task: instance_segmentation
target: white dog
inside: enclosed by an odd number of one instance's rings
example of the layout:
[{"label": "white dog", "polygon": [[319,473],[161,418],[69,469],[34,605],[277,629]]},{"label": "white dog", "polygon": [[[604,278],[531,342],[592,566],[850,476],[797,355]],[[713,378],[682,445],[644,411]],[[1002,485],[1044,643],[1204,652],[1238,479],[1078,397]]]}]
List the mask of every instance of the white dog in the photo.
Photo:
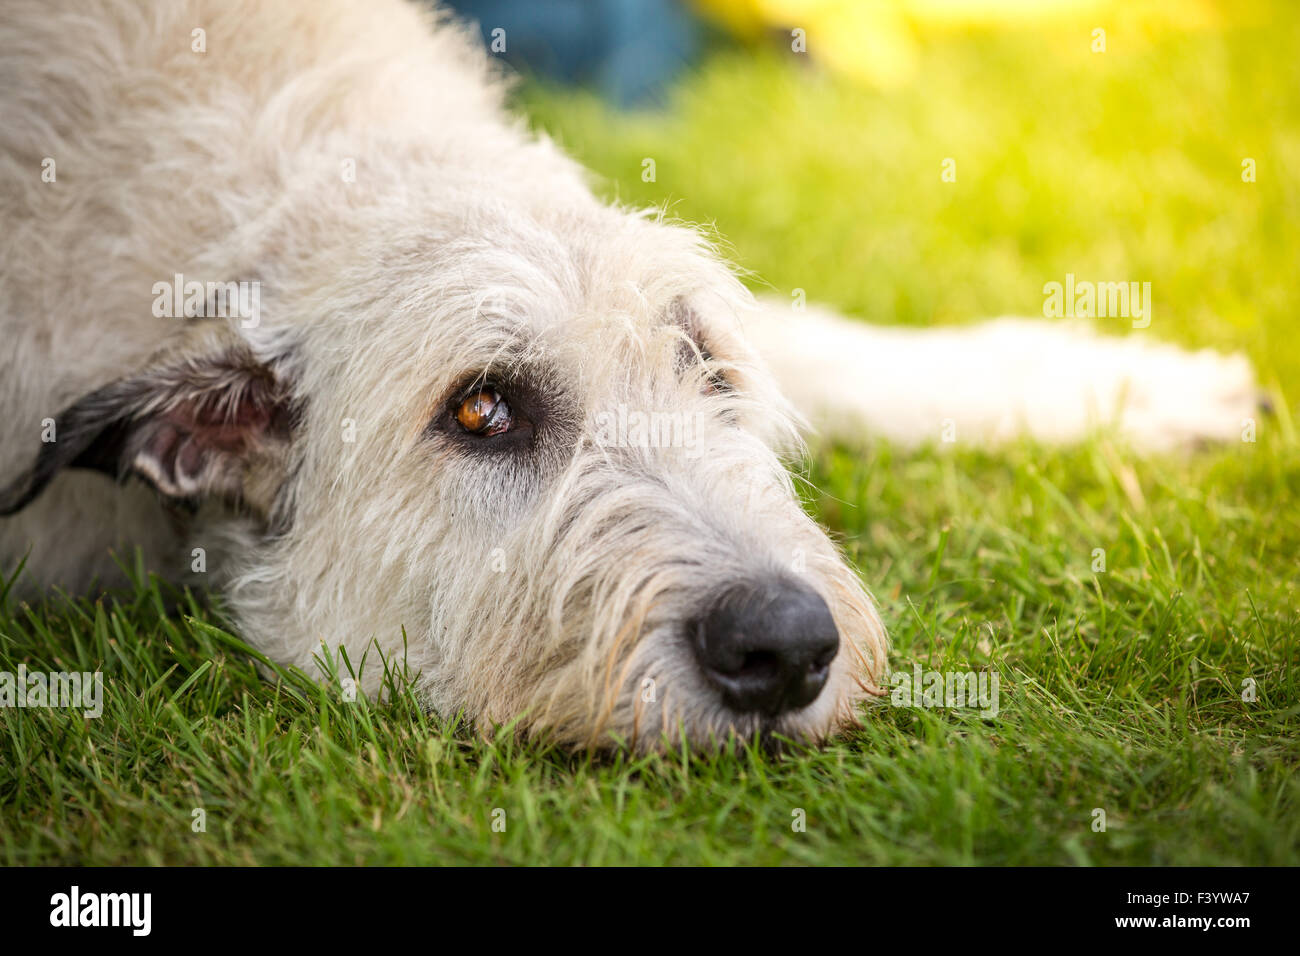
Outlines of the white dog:
[{"label": "white dog", "polygon": [[0,558],[7,573],[26,559],[20,589],[83,588],[115,577],[110,550],[140,548],[153,571],[217,588],[243,636],[277,662],[309,668],[341,646],[372,693],[382,678],[376,654],[408,660],[431,707],[488,725],[509,720],[568,744],[657,746],[665,733],[705,744],[731,732],[819,739],[851,722],[883,676],[886,638],[872,600],[830,541],[800,508],[782,461],[800,449],[786,396],[832,437],[879,433],[904,441],[996,439],[1019,430],[1061,441],[1107,421],[1147,447],[1234,434],[1255,402],[1249,367],[1239,359],[1192,355],[1139,338],[1101,339],[1071,325],[1006,321],[955,333],[875,330],[812,310],[759,308],[697,232],[596,201],[579,166],[505,114],[490,60],[464,30],[402,1],[8,0],[0,33],[0,215],[3,270],[0,280]]}]

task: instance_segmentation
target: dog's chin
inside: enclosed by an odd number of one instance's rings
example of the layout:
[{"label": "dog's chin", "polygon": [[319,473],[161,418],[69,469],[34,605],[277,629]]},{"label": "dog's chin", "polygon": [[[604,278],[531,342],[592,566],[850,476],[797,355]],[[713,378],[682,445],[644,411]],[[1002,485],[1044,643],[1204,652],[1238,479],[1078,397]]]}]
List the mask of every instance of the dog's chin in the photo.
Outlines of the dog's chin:
[{"label": "dog's chin", "polygon": [[[672,621],[656,623],[623,663],[601,664],[594,679],[588,662],[576,656],[559,669],[560,678],[523,704],[523,720],[516,725],[526,734],[568,748],[607,752],[628,750],[643,754],[686,749],[704,754],[755,743],[768,750],[779,751],[820,745],[859,722],[858,710],[867,696],[857,659],[845,643],[831,665],[826,684],[810,704],[778,713],[744,710],[728,704],[723,692],[703,675],[680,625]],[[486,715],[490,724],[503,724],[518,719],[520,701],[501,701],[498,709]],[[590,687],[607,684],[616,696],[590,695]]]},{"label": "dog's chin", "polygon": [[827,687],[820,696],[806,707],[773,715],[735,710],[716,696],[697,700],[696,706],[670,720],[667,727],[645,724],[614,736],[639,752],[677,750],[685,742],[689,749],[702,753],[713,753],[733,747],[755,745],[769,753],[791,752],[822,745],[837,733],[853,724],[854,702],[832,687]]},{"label": "dog's chin", "polygon": [[734,734],[738,742],[753,743],[765,752],[773,754],[792,752],[817,747],[823,744],[833,732],[817,721],[810,721],[804,711],[794,711],[771,717],[760,715],[744,715],[749,718],[751,729],[746,733]]},{"label": "dog's chin", "polygon": [[636,705],[626,699],[605,722],[593,728],[589,723],[564,727],[549,725],[546,721],[526,722],[522,727],[531,736],[569,748],[608,753],[629,750],[641,754],[688,751],[702,755],[730,749],[756,746],[768,753],[784,753],[818,746],[856,723],[857,699],[845,693],[842,686],[829,686],[807,707],[773,715],[738,710],[728,706],[718,694],[708,690],[693,697],[688,705],[671,708],[668,714],[648,713],[642,707],[638,716]]},{"label": "dog's chin", "polygon": [[[706,753],[715,752],[733,747],[756,746],[767,753],[782,753],[820,746],[840,728],[827,722],[818,712],[818,700],[806,708],[771,716],[756,713],[733,711],[722,705],[707,725],[687,729],[686,739],[691,749]],[[680,745],[680,736],[659,741],[674,747]],[[645,740],[641,749],[657,749],[654,741]]]},{"label": "dog's chin", "polygon": [[782,751],[819,746],[853,723],[842,715],[852,712],[852,704],[828,687],[820,696],[805,708],[788,712],[771,718],[760,718],[756,732],[758,737],[765,749],[772,751]]},{"label": "dog's chin", "polygon": [[[772,752],[820,745],[857,722],[857,709],[861,701],[860,684],[853,679],[849,654],[843,650],[832,663],[829,679],[816,698],[804,707],[773,714],[738,709],[728,705],[721,692],[702,676],[675,628],[664,628],[642,646],[640,658],[628,667],[627,673],[642,675],[624,683],[620,703],[612,710],[603,726],[578,731],[578,736],[594,731],[586,740],[574,740],[575,745],[605,749],[627,748],[642,753],[680,749],[684,743],[690,750],[705,753],[755,743]],[[647,678],[656,675],[657,690],[668,692],[649,702],[640,698]]]}]

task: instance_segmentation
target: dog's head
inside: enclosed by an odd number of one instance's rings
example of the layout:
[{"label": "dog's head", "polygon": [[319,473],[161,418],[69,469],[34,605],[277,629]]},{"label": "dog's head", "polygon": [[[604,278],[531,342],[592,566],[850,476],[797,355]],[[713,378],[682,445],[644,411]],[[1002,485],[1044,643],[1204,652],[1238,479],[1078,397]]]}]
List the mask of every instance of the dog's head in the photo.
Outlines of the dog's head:
[{"label": "dog's head", "polygon": [[348,243],[285,245],[267,268],[258,321],[203,322],[145,371],[89,395],[62,415],[59,437],[9,503],[31,496],[60,466],[77,465],[136,475],[196,513],[192,532],[246,637],[275,660],[310,667],[323,648],[345,647],[367,690],[379,685],[379,655],[406,659],[432,704],[443,713],[465,712],[482,726],[511,721],[569,744],[655,746],[666,737],[710,744],[733,732],[818,739],[849,723],[883,669],[884,635],[872,602],[824,532],[805,514],[783,460],[799,449],[791,413],[745,338],[748,295],[694,231],[592,204],[575,209],[554,202],[461,202],[443,220],[393,203],[351,213],[337,230]]}]

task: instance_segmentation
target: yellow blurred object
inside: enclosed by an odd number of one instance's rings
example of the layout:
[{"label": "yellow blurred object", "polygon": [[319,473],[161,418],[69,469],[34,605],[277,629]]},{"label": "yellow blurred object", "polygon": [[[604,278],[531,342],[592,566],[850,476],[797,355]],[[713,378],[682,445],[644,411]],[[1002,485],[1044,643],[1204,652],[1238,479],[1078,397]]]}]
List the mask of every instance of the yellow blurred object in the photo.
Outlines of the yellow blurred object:
[{"label": "yellow blurred object", "polygon": [[797,41],[794,31],[803,30],[807,53],[830,69],[858,81],[880,86],[894,85],[909,78],[915,72],[917,56],[916,44],[899,4],[883,2],[859,2],[855,0],[696,0],[696,5],[706,15],[745,40],[754,41],[773,31],[790,31],[792,48]]},{"label": "yellow blurred object", "polygon": [[918,32],[923,29],[1031,25],[1054,19],[1089,20],[1090,25],[1110,29],[1142,20],[1193,28],[1211,26],[1216,19],[1209,0],[1156,0],[1138,7],[1115,0],[692,0],[698,11],[745,41],[754,42],[768,35],[786,32],[795,51],[801,38],[808,54],[834,72],[871,86],[890,87],[906,82],[914,76],[919,62]]}]

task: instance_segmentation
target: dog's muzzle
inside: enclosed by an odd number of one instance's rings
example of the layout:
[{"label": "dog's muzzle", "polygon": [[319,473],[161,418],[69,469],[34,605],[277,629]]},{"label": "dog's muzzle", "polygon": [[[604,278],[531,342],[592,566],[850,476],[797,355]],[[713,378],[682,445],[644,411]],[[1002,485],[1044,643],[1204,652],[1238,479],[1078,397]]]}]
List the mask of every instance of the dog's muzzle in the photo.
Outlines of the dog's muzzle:
[{"label": "dog's muzzle", "polygon": [[725,704],[737,711],[771,717],[812,704],[827,682],[831,664],[839,649],[840,638],[830,610],[821,596],[800,583],[781,580],[730,587],[719,594],[692,628],[692,644],[705,678],[719,691]]}]

